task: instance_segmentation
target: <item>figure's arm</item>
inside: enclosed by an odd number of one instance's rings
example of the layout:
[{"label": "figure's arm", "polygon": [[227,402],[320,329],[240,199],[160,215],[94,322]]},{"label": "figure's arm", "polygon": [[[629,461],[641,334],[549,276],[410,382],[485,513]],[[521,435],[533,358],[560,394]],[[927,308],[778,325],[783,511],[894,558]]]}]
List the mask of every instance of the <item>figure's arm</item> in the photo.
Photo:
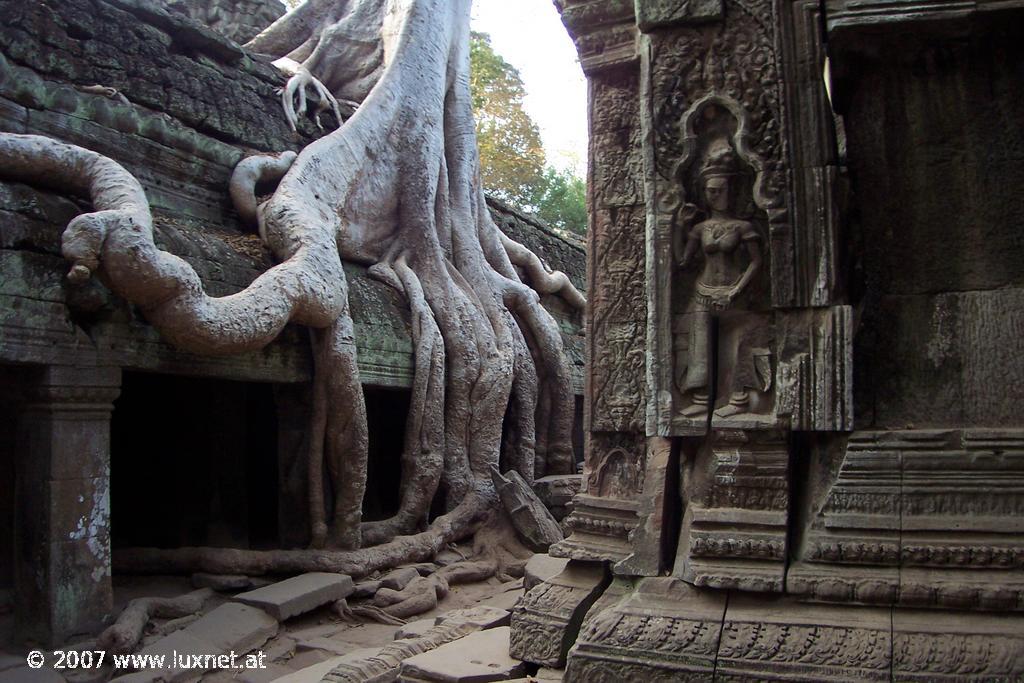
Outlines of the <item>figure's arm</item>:
[{"label": "figure's arm", "polygon": [[680,268],[686,268],[689,264],[700,245],[700,239],[693,229],[688,233],[688,237],[684,251],[680,260]]},{"label": "figure's arm", "polygon": [[739,295],[756,275],[762,267],[763,259],[758,237],[756,233],[752,233],[744,236],[744,241],[750,260],[748,265],[740,279],[733,288],[731,296],[734,297]]},{"label": "figure's arm", "polygon": [[699,245],[699,236],[695,235],[693,225],[699,210],[692,204],[685,204],[677,210],[673,220],[673,254],[682,269],[688,265]]}]

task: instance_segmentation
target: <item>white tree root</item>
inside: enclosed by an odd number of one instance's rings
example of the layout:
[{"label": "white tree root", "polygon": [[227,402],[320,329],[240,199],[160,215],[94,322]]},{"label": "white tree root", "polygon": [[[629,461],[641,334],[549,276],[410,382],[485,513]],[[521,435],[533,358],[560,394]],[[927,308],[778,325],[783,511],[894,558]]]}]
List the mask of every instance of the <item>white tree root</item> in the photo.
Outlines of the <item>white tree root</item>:
[{"label": "white tree root", "polygon": [[260,155],[248,157],[237,164],[232,174],[229,186],[229,192],[236,210],[244,224],[254,228],[258,227],[261,237],[266,240],[264,228],[259,223],[256,187],[259,182],[278,181],[284,176],[297,157],[295,152],[287,151],[276,155]]},{"label": "white tree root", "polygon": [[115,653],[124,653],[132,651],[141,639],[147,624],[154,618],[179,618],[195,614],[201,611],[206,601],[215,594],[212,588],[205,588],[174,598],[166,598],[148,597],[132,600],[114,623],[100,635],[97,642],[99,648]]},{"label": "white tree root", "polygon": [[[203,353],[244,351],[266,345],[290,322],[313,327],[314,383],[309,488],[313,546],[310,550],[255,551],[209,548],[116,550],[116,571],[246,574],[334,571],[358,577],[400,564],[429,559],[449,543],[473,535],[487,514],[499,508],[490,470],[501,465],[503,421],[511,418],[514,443],[505,443],[507,464],[526,477],[572,471],[572,393],[558,325],[541,305],[537,291],[558,294],[577,307],[583,299],[563,274],[551,272],[523,246],[503,236],[490,218],[483,195],[468,86],[470,0],[309,0],[252,41],[251,48],[300,62],[333,96],[362,103],[343,126],[306,147],[288,168],[270,199],[256,207],[255,182],[282,173],[286,159],[246,161],[235,182],[242,215],[257,219],[264,240],[279,262],[240,293],[224,298],[207,297],[195,272],[181,259],[155,248],[149,211],[142,188],[121,166],[92,152],[43,138],[0,134],[0,175],[84,190],[92,197],[97,211],[74,219],[65,233],[64,250],[77,281],[97,272],[115,293],[140,306],[149,320],[171,344]],[[402,291],[412,309],[415,375],[403,462],[400,509],[393,519],[361,525],[360,510],[366,482],[367,433],[342,257],[374,266],[372,273]],[[521,570],[521,552],[506,531],[479,533],[476,544],[486,570],[506,577]],[[443,494],[448,512],[429,523],[431,502]],[[524,269],[532,289],[523,283],[512,263]],[[443,575],[450,582],[462,568]]]},{"label": "white tree root", "polygon": [[501,232],[501,241],[512,263],[521,267],[525,270],[534,289],[541,293],[559,295],[575,308],[582,311],[585,307],[586,300],[563,272],[550,269],[535,253]]}]

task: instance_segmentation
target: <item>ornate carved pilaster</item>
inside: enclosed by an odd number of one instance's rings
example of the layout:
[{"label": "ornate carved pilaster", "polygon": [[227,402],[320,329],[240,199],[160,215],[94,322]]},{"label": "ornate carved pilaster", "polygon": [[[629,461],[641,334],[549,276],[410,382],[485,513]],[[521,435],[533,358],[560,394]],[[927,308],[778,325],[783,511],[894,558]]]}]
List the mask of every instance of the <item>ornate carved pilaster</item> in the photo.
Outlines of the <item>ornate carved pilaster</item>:
[{"label": "ornate carved pilaster", "polygon": [[554,557],[567,557],[577,560],[619,562],[632,553],[631,534],[638,524],[639,494],[644,488],[645,462],[644,439],[636,435],[623,433],[596,433],[589,438],[582,491],[574,497],[572,511],[563,522],[571,534],[568,538],[552,546],[549,552]]},{"label": "ornate carved pilaster", "polygon": [[28,400],[20,417],[17,455],[15,567],[16,615],[19,637],[57,645],[75,635],[93,632],[112,612],[110,553],[110,416],[120,388],[120,369],[49,366],[43,368],[28,389]]}]

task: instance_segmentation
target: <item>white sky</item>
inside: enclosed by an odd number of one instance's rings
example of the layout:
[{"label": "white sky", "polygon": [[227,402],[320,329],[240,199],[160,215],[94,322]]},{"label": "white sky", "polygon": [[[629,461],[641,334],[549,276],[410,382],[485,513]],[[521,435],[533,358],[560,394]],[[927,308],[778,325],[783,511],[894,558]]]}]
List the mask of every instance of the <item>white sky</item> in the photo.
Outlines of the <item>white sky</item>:
[{"label": "white sky", "polygon": [[560,169],[573,168],[581,177],[585,177],[587,154],[587,97],[586,82],[578,62],[576,50],[551,0],[473,0],[472,29],[489,34],[495,51],[520,71],[527,93],[525,104],[527,112],[539,127],[549,164]]}]

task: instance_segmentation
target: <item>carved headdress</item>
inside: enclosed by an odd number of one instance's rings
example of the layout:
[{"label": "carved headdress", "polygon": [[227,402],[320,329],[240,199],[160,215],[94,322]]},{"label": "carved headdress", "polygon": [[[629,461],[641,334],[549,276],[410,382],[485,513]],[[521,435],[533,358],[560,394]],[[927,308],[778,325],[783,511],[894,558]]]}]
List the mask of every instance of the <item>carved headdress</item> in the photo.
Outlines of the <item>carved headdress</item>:
[{"label": "carved headdress", "polygon": [[702,181],[715,177],[732,177],[741,174],[741,168],[736,154],[728,145],[710,149],[699,171],[699,176]]}]

